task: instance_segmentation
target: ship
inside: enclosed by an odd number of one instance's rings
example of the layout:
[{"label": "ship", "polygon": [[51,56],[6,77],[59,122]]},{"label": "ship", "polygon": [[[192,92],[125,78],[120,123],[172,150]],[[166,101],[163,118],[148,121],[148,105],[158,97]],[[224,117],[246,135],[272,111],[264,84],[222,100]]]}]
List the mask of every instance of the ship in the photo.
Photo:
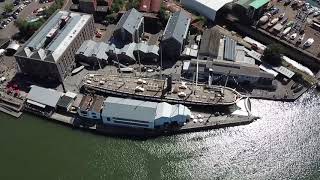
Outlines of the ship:
[{"label": "ship", "polygon": [[225,86],[193,83],[180,81],[173,81],[170,76],[165,79],[142,78],[140,77],[130,76],[122,74],[111,75],[95,74],[87,74],[82,81],[82,90],[88,93],[92,93],[122,97],[158,102],[164,102],[176,104],[181,104],[195,106],[229,106],[237,103],[243,96],[234,89]]}]

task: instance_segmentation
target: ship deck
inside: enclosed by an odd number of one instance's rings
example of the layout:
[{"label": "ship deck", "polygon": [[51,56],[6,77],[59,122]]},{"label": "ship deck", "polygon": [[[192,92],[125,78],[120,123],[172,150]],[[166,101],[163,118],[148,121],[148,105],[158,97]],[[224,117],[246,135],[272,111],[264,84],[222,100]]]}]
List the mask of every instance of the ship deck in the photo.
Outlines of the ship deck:
[{"label": "ship deck", "polygon": [[147,100],[171,102],[174,103],[190,104],[191,105],[195,104],[208,105],[230,105],[235,103],[242,97],[239,93],[233,89],[225,87],[219,86],[213,86],[209,88],[203,85],[195,85],[190,83],[172,82],[172,91],[165,91],[167,85],[165,80],[145,78],[134,77],[130,76],[108,75],[86,75],[83,82],[84,87],[92,90],[99,91],[114,95],[125,96]]}]

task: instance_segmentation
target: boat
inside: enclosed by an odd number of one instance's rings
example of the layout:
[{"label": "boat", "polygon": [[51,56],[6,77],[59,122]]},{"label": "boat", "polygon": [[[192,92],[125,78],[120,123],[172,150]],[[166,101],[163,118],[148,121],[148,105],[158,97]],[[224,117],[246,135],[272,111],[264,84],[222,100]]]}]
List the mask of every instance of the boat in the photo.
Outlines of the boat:
[{"label": "boat", "polygon": [[320,15],[320,11],[316,11],[313,15],[315,17],[319,16]]},{"label": "boat", "polygon": [[284,12],[279,15],[279,19],[281,19],[285,16],[285,12]]},{"label": "boat", "polygon": [[73,74],[71,75],[74,75],[83,70],[85,66],[84,67],[83,65],[79,67],[74,69],[71,73]]},{"label": "boat", "polygon": [[268,24],[268,27],[270,27],[277,23],[279,20],[278,16],[277,18],[272,19]]},{"label": "boat", "polygon": [[297,37],[297,33],[294,33],[290,35],[290,39],[293,40]]},{"label": "boat", "polygon": [[[201,106],[205,105],[214,106],[227,106],[232,105],[242,98],[242,95],[234,89],[225,86],[211,85],[185,82],[173,81],[170,76],[165,80],[158,79],[134,77],[129,75],[118,75],[120,74],[112,75],[91,74],[84,77],[82,85],[82,89],[87,92],[98,93],[106,95],[118,96],[150,101],[174,103],[188,105],[197,105]],[[104,84],[98,83],[101,81],[105,82]]]},{"label": "boat", "polygon": [[284,36],[287,34],[288,34],[291,29],[291,27],[287,27],[282,33],[283,37]]},{"label": "boat", "polygon": [[299,36],[297,42],[300,43],[302,42],[305,36],[305,33],[304,33],[300,35]]},{"label": "boat", "polygon": [[269,20],[270,14],[267,13],[266,15],[262,16],[259,20],[259,24],[264,24]]},{"label": "boat", "polygon": [[313,44],[314,40],[313,38],[311,38],[307,39],[307,41],[302,45],[305,47],[309,47]]}]

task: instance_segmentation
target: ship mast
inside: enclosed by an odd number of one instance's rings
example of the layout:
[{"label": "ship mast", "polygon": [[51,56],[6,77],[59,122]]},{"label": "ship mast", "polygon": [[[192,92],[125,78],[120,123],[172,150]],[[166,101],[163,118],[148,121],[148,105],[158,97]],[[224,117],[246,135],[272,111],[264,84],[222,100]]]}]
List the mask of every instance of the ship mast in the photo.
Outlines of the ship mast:
[{"label": "ship mast", "polygon": [[230,70],[227,75],[226,82],[225,80],[224,88],[223,88],[221,88],[221,91],[223,95],[224,93],[223,89],[224,90],[225,87],[226,88],[229,77],[229,76],[231,72]]},{"label": "ship mast", "polygon": [[162,79],[162,46],[160,42],[159,46],[160,44],[160,79]]},{"label": "ship mast", "polygon": [[[196,80],[195,91],[197,90],[198,80],[198,73],[199,69],[198,58],[197,60],[196,63],[197,61],[196,66]],[[195,93],[196,92],[194,92],[194,93]]]}]

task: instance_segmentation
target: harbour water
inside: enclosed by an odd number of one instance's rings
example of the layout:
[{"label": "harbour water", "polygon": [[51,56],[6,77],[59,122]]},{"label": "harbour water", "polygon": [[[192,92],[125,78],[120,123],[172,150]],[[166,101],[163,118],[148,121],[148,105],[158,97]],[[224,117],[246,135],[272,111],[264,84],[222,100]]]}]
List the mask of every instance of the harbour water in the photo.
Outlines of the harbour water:
[{"label": "harbour water", "polygon": [[33,116],[24,114],[19,120],[0,113],[0,180],[15,180],[28,179],[37,180],[50,179],[54,180],[91,179],[140,179],[238,179],[320,179],[320,97],[314,92],[309,92],[293,103],[287,103],[257,100],[252,100],[253,114],[263,118],[248,125],[227,128],[172,136],[146,140],[136,140],[115,138],[96,135],[67,127]]}]

